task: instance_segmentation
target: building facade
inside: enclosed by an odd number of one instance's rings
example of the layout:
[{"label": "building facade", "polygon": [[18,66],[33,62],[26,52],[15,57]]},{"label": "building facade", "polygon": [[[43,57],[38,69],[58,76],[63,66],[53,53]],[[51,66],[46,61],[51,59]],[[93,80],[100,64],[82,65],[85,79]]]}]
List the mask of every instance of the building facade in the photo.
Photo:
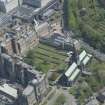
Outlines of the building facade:
[{"label": "building facade", "polygon": [[23,4],[25,4],[36,8],[40,8],[45,6],[51,1],[53,0],[23,0]]},{"label": "building facade", "polygon": [[[16,103],[12,105],[32,105],[38,103],[40,103],[47,94],[47,91],[49,87],[48,85],[48,81],[46,75],[41,72],[39,72],[35,70],[31,67],[25,63],[21,61],[15,57],[11,57],[11,56],[5,54],[1,54],[0,57],[0,77],[3,78],[4,78],[10,81],[14,86],[14,83],[19,84],[24,88],[17,89],[20,87],[16,85],[16,87],[15,88],[8,85],[9,88],[10,86],[11,91],[9,89],[9,93],[7,90],[6,92],[7,85],[4,84],[8,84],[8,82],[6,83],[0,84],[0,95],[4,95],[6,98],[10,98],[7,100],[12,100],[11,104],[12,103]],[[14,92],[13,95],[11,92]]]}]

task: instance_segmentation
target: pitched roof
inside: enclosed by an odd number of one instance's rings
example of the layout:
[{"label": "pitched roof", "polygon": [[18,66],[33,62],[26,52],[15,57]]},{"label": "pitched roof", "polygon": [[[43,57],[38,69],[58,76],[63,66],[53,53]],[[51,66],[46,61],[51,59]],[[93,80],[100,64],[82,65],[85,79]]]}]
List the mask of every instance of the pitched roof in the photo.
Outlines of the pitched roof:
[{"label": "pitched roof", "polygon": [[73,72],[77,67],[77,64],[74,62],[69,68],[66,72],[65,75],[68,77],[70,77]]},{"label": "pitched roof", "polygon": [[80,62],[85,58],[86,54],[87,54],[85,50],[81,53],[80,52],[79,59]]},{"label": "pitched roof", "polygon": [[85,65],[88,63],[92,56],[92,55],[89,54],[84,58],[83,63]]},{"label": "pitched roof", "polygon": [[69,81],[74,81],[80,72],[80,68],[79,70],[78,67],[69,79]]}]

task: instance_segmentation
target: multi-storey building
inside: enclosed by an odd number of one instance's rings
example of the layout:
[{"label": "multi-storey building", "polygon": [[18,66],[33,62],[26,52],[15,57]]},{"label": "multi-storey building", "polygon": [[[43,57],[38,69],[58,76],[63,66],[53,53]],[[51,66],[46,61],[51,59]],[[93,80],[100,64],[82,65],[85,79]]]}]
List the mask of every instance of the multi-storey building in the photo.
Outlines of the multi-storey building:
[{"label": "multi-storey building", "polygon": [[[11,99],[13,101],[10,103],[14,103],[11,105],[33,105],[33,104],[41,102],[43,98],[44,97],[46,96],[48,88],[48,82],[46,76],[46,75],[41,72],[39,72],[35,70],[31,67],[25,63],[19,60],[15,57],[11,57],[11,56],[5,54],[1,54],[0,57],[0,77],[2,78],[6,78],[4,79],[10,80],[10,82],[13,86],[12,86],[8,84],[8,82],[6,83],[2,82],[4,83],[0,84],[0,96],[5,96],[6,99],[8,99],[9,103]],[[20,88],[20,90],[18,90],[19,88],[19,86],[17,85],[13,84],[16,83],[22,86],[24,88]],[[16,85],[15,86],[14,88],[14,85]],[[3,103],[3,98],[2,101]],[[3,104],[6,105],[8,104]]]},{"label": "multi-storey building", "polygon": [[[30,66],[23,62],[18,55],[24,54],[29,48],[33,48],[38,43],[41,36],[48,35],[51,33],[49,32],[51,27],[47,20],[38,20],[37,18],[40,14],[40,16],[50,8],[52,8],[59,4],[59,0],[10,0],[0,0],[0,11],[1,11],[8,14],[5,14],[5,18],[0,16],[0,26],[3,26],[0,31],[0,80],[0,103],[4,105],[33,105],[37,103],[40,103],[47,93],[49,88],[47,79],[45,74],[42,73],[37,71]],[[4,22],[6,25],[4,26]],[[20,6],[17,8],[15,7]]]},{"label": "multi-storey building", "polygon": [[4,33],[3,31],[1,38],[1,42],[0,47],[1,45],[2,51],[3,53],[7,53],[11,55],[14,54],[23,54],[28,50],[31,48],[35,47],[38,43],[39,42],[39,38],[43,36],[48,35],[50,34],[49,27],[50,27],[48,23],[46,22],[41,24],[35,28],[34,25],[28,23],[26,24],[19,25],[15,25],[11,28],[9,28],[9,30],[5,29],[1,29],[6,31]]},{"label": "multi-storey building", "polygon": [[[38,38],[34,28],[34,25],[33,25],[29,23],[25,24],[25,23],[20,25],[18,24],[13,25],[13,27],[9,28],[11,27],[6,28],[8,27],[2,29],[1,31],[1,33],[2,34],[0,38],[1,38],[1,42],[0,47],[1,45],[1,51],[4,53],[11,54],[9,55],[16,54],[22,54],[28,50],[29,49],[35,47],[38,43]],[[3,31],[4,29],[4,32],[2,32]]]}]

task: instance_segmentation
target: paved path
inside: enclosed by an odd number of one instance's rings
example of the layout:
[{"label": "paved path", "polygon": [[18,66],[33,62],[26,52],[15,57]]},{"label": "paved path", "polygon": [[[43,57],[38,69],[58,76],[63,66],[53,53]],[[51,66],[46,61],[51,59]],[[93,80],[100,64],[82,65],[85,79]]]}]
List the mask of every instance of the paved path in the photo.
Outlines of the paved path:
[{"label": "paved path", "polygon": [[39,105],[43,105],[45,101],[46,102],[47,101],[49,96],[53,93],[56,92],[55,88],[53,86],[52,89],[43,100]]},{"label": "paved path", "polygon": [[[65,90],[61,88],[57,89],[56,87],[57,86],[53,87],[52,91],[55,92],[52,97],[48,100],[48,97],[45,98],[43,102],[47,101],[47,104],[45,105],[55,105],[53,104],[57,101],[55,100],[60,96],[58,95],[64,94],[64,95],[66,99],[66,101],[64,105],[77,105],[76,102],[75,98],[74,97],[74,96],[69,94],[68,90]],[[50,91],[50,93],[51,93],[51,92]]]},{"label": "paved path", "polygon": [[48,99],[47,105],[54,105],[55,102],[58,96],[61,94],[59,90],[56,90],[56,92],[52,97],[49,101]]},{"label": "paved path", "polygon": [[65,105],[77,105],[76,101],[73,95],[69,94],[68,90],[61,90],[65,97],[66,97],[66,101]]}]

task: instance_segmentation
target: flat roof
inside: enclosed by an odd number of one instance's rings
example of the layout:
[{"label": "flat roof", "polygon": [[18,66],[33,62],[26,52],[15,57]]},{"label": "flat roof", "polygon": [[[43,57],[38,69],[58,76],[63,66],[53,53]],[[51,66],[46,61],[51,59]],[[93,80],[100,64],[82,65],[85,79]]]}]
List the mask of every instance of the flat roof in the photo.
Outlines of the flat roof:
[{"label": "flat roof", "polygon": [[17,90],[11,87],[7,84],[2,84],[4,85],[0,85],[0,91],[8,95],[14,97],[12,98],[17,98]]},{"label": "flat roof", "polygon": [[65,74],[67,77],[71,76],[71,75],[76,68],[77,66],[78,65],[74,62],[69,68],[66,72]]},{"label": "flat roof", "polygon": [[80,68],[79,70],[78,67],[69,79],[69,81],[74,81],[80,72]]}]

